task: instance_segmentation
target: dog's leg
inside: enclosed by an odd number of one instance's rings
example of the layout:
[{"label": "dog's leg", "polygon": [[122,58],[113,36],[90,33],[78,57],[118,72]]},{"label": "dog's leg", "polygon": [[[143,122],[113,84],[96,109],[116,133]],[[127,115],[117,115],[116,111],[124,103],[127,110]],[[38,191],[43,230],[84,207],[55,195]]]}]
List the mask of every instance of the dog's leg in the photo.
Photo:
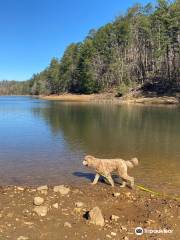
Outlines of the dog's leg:
[{"label": "dog's leg", "polygon": [[108,180],[112,187],[114,187],[114,182],[111,176],[112,175],[107,175],[106,178]]},{"label": "dog's leg", "polygon": [[123,175],[122,178],[125,180],[130,182],[130,186],[133,190],[134,186],[134,178],[127,175]]},{"label": "dog's leg", "polygon": [[121,183],[120,187],[123,188],[126,186],[126,182],[122,180],[122,185]]},{"label": "dog's leg", "polygon": [[97,172],[95,176],[95,177],[92,183],[90,184],[94,185],[97,184],[98,181],[100,176]]}]

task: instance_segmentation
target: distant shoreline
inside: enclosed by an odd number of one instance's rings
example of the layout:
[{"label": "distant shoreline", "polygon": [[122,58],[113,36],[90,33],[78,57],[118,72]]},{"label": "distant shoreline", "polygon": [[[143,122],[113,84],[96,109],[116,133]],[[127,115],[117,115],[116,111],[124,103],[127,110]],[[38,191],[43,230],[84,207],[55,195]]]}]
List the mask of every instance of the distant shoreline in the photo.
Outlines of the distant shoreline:
[{"label": "distant shoreline", "polygon": [[115,97],[115,94],[110,93],[90,94],[77,94],[65,93],[67,94],[55,95],[0,95],[0,97],[24,97],[32,97],[44,100],[48,100],[74,102],[86,102],[101,103],[122,104],[126,104],[147,105],[178,105],[180,104],[180,100],[178,97],[170,96],[165,96],[145,97],[133,97],[128,95],[124,97]]},{"label": "distant shoreline", "polygon": [[92,94],[88,95],[82,94],[83,95],[75,94],[71,94],[53,95],[45,96],[41,95],[37,97],[44,100],[69,101],[82,102],[103,102],[119,104],[141,104],[166,105],[176,105],[180,103],[179,99],[176,97],[165,96],[159,97],[136,97],[138,98],[132,97],[124,97],[118,98],[120,97],[115,97],[114,94],[108,93],[104,93],[100,94]]}]

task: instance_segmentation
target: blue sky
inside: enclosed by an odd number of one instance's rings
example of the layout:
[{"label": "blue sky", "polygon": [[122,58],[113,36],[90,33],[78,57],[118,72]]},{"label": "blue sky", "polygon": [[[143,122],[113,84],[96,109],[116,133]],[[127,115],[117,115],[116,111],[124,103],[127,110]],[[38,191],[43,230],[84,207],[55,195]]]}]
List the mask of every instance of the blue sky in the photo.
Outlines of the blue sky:
[{"label": "blue sky", "polygon": [[82,41],[88,33],[90,29],[99,27],[112,20],[117,16],[125,12],[127,8],[138,2],[144,4],[150,2],[155,2],[155,0],[94,0],[0,0],[0,80],[4,79],[11,80],[27,80],[34,74],[44,69],[49,63],[52,57],[61,57],[66,47],[72,42]]}]

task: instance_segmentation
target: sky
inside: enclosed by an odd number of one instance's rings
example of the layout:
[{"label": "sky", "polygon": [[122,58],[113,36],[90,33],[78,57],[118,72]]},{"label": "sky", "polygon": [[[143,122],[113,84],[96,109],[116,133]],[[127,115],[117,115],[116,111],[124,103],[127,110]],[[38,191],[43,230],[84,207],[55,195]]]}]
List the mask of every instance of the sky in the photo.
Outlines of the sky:
[{"label": "sky", "polygon": [[109,22],[114,20],[118,15],[125,13],[126,10],[134,4],[138,2],[139,3],[145,4],[149,2],[155,2],[155,0],[0,0],[0,80],[18,80],[20,81],[30,79],[33,74],[41,71],[46,67],[47,67],[52,57],[60,58],[62,56],[65,49],[70,43],[82,41],[86,36],[90,29],[96,29]]}]

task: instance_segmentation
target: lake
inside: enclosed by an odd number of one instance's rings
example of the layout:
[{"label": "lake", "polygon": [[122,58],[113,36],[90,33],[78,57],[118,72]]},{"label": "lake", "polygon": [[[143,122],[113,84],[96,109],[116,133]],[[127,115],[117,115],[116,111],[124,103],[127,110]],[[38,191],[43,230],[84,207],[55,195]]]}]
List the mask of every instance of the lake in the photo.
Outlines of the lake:
[{"label": "lake", "polygon": [[50,101],[27,97],[8,97],[0,97],[0,185],[20,185],[59,184],[63,183],[68,184],[87,184],[93,176],[91,171],[82,166],[82,162],[84,155],[89,154],[103,158],[121,158],[128,159],[132,157],[138,157],[140,164],[138,167],[130,170],[128,174],[135,177],[136,183],[141,184],[152,189],[169,193],[180,194],[180,108],[174,106],[170,107],[163,106],[159,107],[151,106],[120,105]]}]

